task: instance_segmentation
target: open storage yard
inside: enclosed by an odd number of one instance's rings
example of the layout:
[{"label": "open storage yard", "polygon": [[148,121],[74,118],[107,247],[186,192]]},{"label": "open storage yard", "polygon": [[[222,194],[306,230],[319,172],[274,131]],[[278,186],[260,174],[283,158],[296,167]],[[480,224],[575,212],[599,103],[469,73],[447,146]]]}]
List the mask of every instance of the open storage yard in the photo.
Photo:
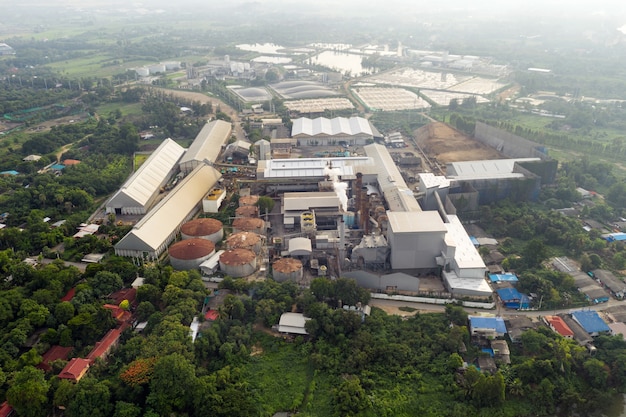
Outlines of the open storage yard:
[{"label": "open storage yard", "polygon": [[372,110],[377,111],[391,111],[411,109],[422,109],[429,108],[430,104],[413,92],[400,88],[366,87],[358,87],[351,90],[355,95],[359,97],[363,104]]},{"label": "open storage yard", "polygon": [[415,131],[415,140],[429,158],[435,159],[439,162],[443,164],[451,162],[489,159],[501,159],[505,157],[494,149],[480,143],[443,123],[435,122],[422,127]]},{"label": "open storage yard", "polygon": [[421,89],[420,93],[437,105],[444,106],[448,106],[451,100],[456,98],[460,103],[463,99],[471,97],[475,97],[477,103],[486,103],[490,101],[482,96],[466,93],[461,93],[446,91],[422,90]]}]

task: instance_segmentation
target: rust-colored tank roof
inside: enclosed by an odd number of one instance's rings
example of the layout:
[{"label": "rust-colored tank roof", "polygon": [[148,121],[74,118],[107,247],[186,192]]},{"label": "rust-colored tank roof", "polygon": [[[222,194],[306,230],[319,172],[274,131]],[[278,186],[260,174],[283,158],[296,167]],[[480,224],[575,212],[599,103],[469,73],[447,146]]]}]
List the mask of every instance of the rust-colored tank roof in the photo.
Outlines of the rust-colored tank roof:
[{"label": "rust-colored tank roof", "polygon": [[274,262],[272,265],[273,270],[282,273],[292,273],[297,271],[302,268],[302,263],[300,260],[293,258],[281,258]]},{"label": "rust-colored tank roof", "polygon": [[217,232],[224,227],[223,226],[222,222],[216,219],[210,218],[197,218],[186,223],[182,225],[181,230],[182,233],[189,236],[205,236],[213,234]]},{"label": "rust-colored tank roof", "polygon": [[259,199],[259,195],[250,195],[246,196],[241,196],[239,199],[239,206],[252,206],[256,205]]},{"label": "rust-colored tank roof", "polygon": [[264,227],[264,221],[259,218],[235,218],[232,225],[236,229],[240,229],[245,231],[255,230]]},{"label": "rust-colored tank roof", "polygon": [[258,234],[251,232],[243,231],[232,234],[226,239],[226,243],[228,247],[235,249],[236,248],[250,248],[258,244],[261,238]]},{"label": "rust-colored tank roof", "polygon": [[232,249],[226,251],[220,255],[220,262],[221,262],[227,265],[243,265],[251,262],[256,257],[255,253],[250,250],[246,249]]},{"label": "rust-colored tank roof", "polygon": [[236,216],[251,217],[257,217],[258,215],[258,207],[256,206],[240,206],[235,210]]},{"label": "rust-colored tank roof", "polygon": [[180,241],[170,246],[169,251],[170,257],[183,260],[189,260],[201,258],[207,256],[215,250],[215,246],[213,242],[205,239],[195,238]]}]

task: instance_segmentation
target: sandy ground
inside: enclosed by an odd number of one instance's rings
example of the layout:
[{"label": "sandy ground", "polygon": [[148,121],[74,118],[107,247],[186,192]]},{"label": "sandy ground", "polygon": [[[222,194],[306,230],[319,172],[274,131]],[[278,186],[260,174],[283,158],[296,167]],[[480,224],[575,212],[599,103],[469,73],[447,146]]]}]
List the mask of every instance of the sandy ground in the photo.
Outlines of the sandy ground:
[{"label": "sandy ground", "polygon": [[503,155],[491,148],[476,141],[443,123],[437,122],[422,127],[416,131],[414,135],[419,146],[422,148],[429,158],[436,159],[439,163],[444,164],[450,162],[489,159],[502,159]]}]

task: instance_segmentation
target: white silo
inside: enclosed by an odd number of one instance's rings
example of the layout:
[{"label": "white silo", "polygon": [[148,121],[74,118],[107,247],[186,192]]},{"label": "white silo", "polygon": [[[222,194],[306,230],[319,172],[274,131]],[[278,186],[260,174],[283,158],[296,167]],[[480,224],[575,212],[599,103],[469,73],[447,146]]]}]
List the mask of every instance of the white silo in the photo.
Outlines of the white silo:
[{"label": "white silo", "polygon": [[181,228],[181,235],[182,239],[200,238],[209,240],[215,243],[222,241],[224,235],[222,222],[216,219],[210,218],[198,218],[185,223]]},{"label": "white silo", "polygon": [[178,242],[169,247],[169,252],[170,262],[173,268],[177,270],[187,270],[198,269],[201,264],[215,253],[215,244],[209,240],[203,239],[186,239]]},{"label": "white silo", "polygon": [[226,240],[226,245],[228,249],[246,249],[251,250],[257,254],[260,252],[262,245],[262,237],[255,233],[243,231],[231,234]]}]

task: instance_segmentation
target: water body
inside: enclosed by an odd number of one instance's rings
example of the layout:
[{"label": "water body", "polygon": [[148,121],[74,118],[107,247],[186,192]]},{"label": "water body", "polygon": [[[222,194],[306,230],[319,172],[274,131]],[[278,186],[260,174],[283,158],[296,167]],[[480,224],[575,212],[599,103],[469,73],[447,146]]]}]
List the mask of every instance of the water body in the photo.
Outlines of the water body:
[{"label": "water body", "polygon": [[240,44],[235,46],[242,50],[256,52],[264,54],[285,54],[277,51],[282,50],[285,47],[271,43],[265,43],[261,44],[255,43],[257,44]]},{"label": "water body", "polygon": [[325,51],[311,58],[311,64],[316,65],[320,65],[353,77],[371,74],[375,72],[372,68],[363,67],[362,62],[363,56],[361,55],[335,51]]}]

